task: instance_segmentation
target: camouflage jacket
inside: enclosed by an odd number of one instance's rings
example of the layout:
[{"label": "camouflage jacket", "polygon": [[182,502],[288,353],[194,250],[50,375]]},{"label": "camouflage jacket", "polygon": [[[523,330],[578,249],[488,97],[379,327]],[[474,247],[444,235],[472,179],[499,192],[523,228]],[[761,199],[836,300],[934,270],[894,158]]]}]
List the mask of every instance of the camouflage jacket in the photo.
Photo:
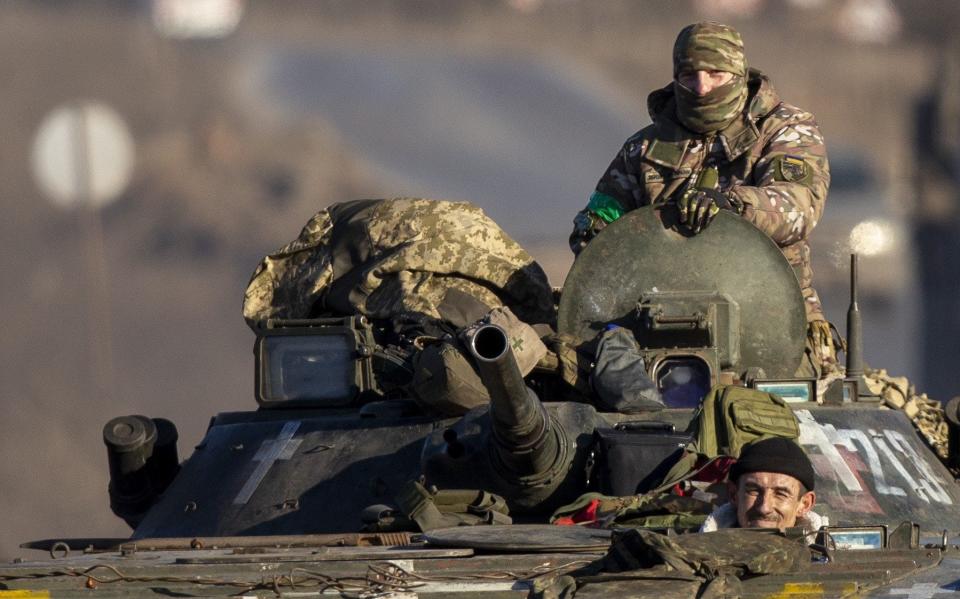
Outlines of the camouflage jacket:
[{"label": "camouflage jacket", "polygon": [[[808,237],[823,213],[830,177],[824,140],[812,114],[782,102],[768,78],[755,69],[750,69],[748,107],[743,116],[716,135],[703,135],[692,132],[680,125],[675,116],[676,107],[672,84],[649,95],[648,106],[653,122],[627,140],[598,183],[590,206],[598,195],[616,201],[624,211],[672,200],[708,165],[715,165],[719,172],[720,189],[735,196],[745,205],[743,216],[768,235],[780,248],[795,270],[804,295],[808,320],[824,319],[818,296],[813,288]],[[611,219],[595,214],[589,207],[579,214],[570,241],[575,253]]]}]

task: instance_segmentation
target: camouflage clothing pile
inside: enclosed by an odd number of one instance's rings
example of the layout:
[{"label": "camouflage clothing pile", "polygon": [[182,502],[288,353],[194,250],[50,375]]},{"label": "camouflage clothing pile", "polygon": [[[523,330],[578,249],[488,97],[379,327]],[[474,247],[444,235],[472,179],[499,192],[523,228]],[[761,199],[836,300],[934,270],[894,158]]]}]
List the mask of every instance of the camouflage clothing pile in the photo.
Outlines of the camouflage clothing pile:
[{"label": "camouflage clothing pile", "polygon": [[550,518],[550,523],[558,525],[579,525],[597,528],[669,528],[677,530],[686,529],[695,531],[700,528],[713,509],[712,504],[699,499],[671,494],[652,494],[617,496],[608,496],[600,493],[590,492],[582,495],[573,502],[557,509]]},{"label": "camouflage clothing pile", "polygon": [[946,419],[943,407],[939,401],[928,398],[926,394],[917,394],[916,390],[906,377],[892,377],[884,369],[874,370],[868,368],[863,376],[871,392],[880,397],[886,406],[903,411],[928,444],[943,461],[949,458],[949,426]]},{"label": "camouflage clothing pile", "polygon": [[631,597],[649,596],[694,597],[709,599],[747,596],[740,581],[766,575],[803,573],[810,568],[812,553],[802,541],[770,530],[746,529],[728,529],[705,534],[667,536],[647,530],[631,529],[614,533],[610,549],[604,557],[577,569],[552,573],[534,580],[532,597],[543,599],[566,599],[580,594],[605,597],[618,594]]},{"label": "camouflage clothing pile", "polygon": [[681,535],[673,538],[650,531],[633,529],[615,535],[610,549],[603,559],[604,572],[622,572],[641,569],[662,568],[666,571],[696,577],[708,581],[727,575],[738,578],[750,575],[790,573],[802,571],[809,567],[812,554],[803,543],[766,530],[746,529],[725,529],[702,535]]},{"label": "camouflage clothing pile", "polygon": [[245,292],[243,314],[249,325],[255,328],[268,319],[293,319],[314,317],[325,314],[359,314],[378,319],[390,319],[402,315],[441,320],[444,302],[452,294],[467,295],[489,308],[506,305],[522,320],[531,323],[553,323],[554,317],[553,294],[546,275],[534,259],[478,208],[468,203],[406,198],[381,200],[361,200],[336,204],[319,212],[308,222],[297,239],[260,262]]}]

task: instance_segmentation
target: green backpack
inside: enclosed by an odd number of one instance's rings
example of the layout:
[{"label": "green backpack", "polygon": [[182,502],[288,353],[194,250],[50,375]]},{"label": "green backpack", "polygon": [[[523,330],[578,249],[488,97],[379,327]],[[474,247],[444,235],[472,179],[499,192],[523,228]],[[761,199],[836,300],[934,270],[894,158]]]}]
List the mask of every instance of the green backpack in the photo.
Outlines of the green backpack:
[{"label": "green backpack", "polygon": [[762,438],[778,436],[796,440],[799,436],[799,426],[792,409],[778,395],[749,388],[731,385],[717,385],[705,396],[687,431],[694,437],[680,459],[665,476],[663,484],[653,492],[662,491],[696,474],[695,467],[700,458],[712,459],[721,456],[739,457],[741,451],[744,446]]},{"label": "green backpack", "polygon": [[695,452],[707,457],[726,456],[739,457],[741,449],[746,445],[761,438],[777,436],[796,440],[799,435],[798,423],[791,408],[777,395],[748,388],[730,385],[714,387],[705,397],[691,424],[690,432],[694,434]]}]

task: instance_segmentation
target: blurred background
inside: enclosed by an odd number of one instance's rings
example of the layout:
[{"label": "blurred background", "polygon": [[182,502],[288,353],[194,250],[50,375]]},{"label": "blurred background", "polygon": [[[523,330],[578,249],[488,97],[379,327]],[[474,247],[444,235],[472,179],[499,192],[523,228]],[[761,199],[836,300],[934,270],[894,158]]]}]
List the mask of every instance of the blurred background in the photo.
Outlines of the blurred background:
[{"label": "blurred background", "polygon": [[847,268],[851,242],[861,251],[861,291],[867,362],[909,379],[941,401],[959,393],[960,260],[960,50],[948,42],[960,24],[960,4],[953,0],[146,0],[4,0],[0,8],[0,273],[0,310],[5,316],[0,344],[0,559],[22,554],[18,542],[47,537],[128,535],[129,529],[109,512],[102,426],[112,416],[136,413],[172,419],[180,429],[180,456],[188,457],[215,412],[253,409],[252,333],[241,318],[242,292],[260,257],[290,241],[314,212],[334,202],[360,198],[418,196],[475,201],[536,257],[559,287],[572,260],[565,241],[574,215],[625,138],[648,123],[645,95],[671,80],[671,44],[682,25],[708,18],[730,23],[742,31],[750,64],[768,73],[785,100],[816,113],[828,143],[834,179],[825,215],[813,236],[815,279],[830,318],[843,330],[848,299]]}]

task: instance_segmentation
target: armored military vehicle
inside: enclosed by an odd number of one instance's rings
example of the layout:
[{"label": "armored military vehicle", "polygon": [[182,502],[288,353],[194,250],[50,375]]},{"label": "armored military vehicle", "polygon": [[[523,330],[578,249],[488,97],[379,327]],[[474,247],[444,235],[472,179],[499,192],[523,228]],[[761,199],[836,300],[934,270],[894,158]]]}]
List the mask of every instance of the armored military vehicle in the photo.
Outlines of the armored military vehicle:
[{"label": "armored military vehicle", "polygon": [[[364,313],[266,319],[255,326],[256,410],[218,414],[192,455],[180,464],[173,423],[141,416],[115,417],[104,428],[110,472],[110,507],[134,529],[129,538],[48,539],[24,544],[56,558],[0,566],[0,596],[128,596],[561,597],[935,597],[958,590],[960,557],[953,538],[960,523],[960,487],[953,475],[958,455],[956,405],[938,408],[895,379],[861,369],[856,303],[851,303],[847,373],[817,380],[794,376],[804,356],[806,322],[797,279],[777,247],[751,224],[724,212],[699,236],[686,234],[669,207],[635,210],[604,230],[578,257],[558,298],[555,340],[526,377],[517,362],[517,340],[497,324],[476,324],[462,342],[489,399],[454,415],[403,393],[418,365],[387,347],[379,320]],[[635,499],[662,497],[672,469],[690,445],[700,401],[717,385],[740,386],[772,394],[796,416],[798,439],[816,466],[817,508],[831,524],[817,532],[731,529],[703,534],[663,503],[645,519],[582,517],[583,495],[643,508]],[[632,404],[621,410],[594,397],[588,380],[579,385],[569,369],[590,368],[590,354],[573,350],[616,326],[633,332],[644,374],[664,405]],[[554,513],[564,505],[581,525],[561,526]]]}]

